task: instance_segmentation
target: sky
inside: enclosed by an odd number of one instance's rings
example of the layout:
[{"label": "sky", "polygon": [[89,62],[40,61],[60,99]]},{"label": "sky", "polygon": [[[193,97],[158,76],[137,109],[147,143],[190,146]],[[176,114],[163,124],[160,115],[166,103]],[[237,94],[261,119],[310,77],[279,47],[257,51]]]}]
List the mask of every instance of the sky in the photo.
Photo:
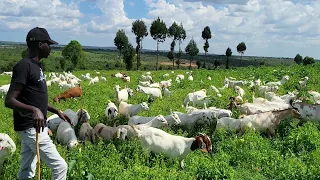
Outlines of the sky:
[{"label": "sky", "polygon": [[[203,47],[204,41],[201,36],[204,27],[209,26],[213,35],[209,42],[209,54],[224,54],[228,47],[232,48],[233,56],[237,54],[236,46],[242,41],[246,43],[247,49],[244,54],[249,56],[294,57],[298,53],[303,56],[310,56],[320,60],[320,51],[318,50],[320,43],[320,0],[201,0],[84,0],[0,0],[0,41],[7,41],[24,42],[28,31],[36,26],[46,28],[52,39],[63,45],[75,40],[86,46],[96,46],[107,47],[114,46],[114,38],[118,29],[124,29],[131,43],[136,46],[135,37],[131,30],[133,21],[139,19],[145,22],[149,31],[151,23],[159,16],[169,28],[173,22],[182,23],[188,37],[182,42],[182,51],[192,38],[196,41],[200,52],[204,52]],[[156,42],[150,35],[143,39],[143,49],[156,49]],[[169,50],[172,39],[168,38],[160,45],[159,50]]]}]

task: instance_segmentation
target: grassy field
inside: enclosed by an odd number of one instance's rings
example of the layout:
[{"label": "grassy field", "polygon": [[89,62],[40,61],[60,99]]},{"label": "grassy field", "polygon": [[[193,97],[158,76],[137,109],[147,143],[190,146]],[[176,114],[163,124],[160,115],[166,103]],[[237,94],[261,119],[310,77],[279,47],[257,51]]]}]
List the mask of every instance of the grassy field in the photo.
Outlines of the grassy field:
[{"label": "grassy field", "polygon": [[[281,123],[274,138],[267,138],[264,133],[260,133],[249,130],[242,136],[238,137],[235,132],[229,132],[218,128],[214,133],[210,127],[196,128],[190,131],[182,128],[170,128],[164,129],[168,132],[188,137],[194,136],[199,132],[207,133],[211,137],[213,145],[213,154],[207,154],[197,151],[190,153],[185,160],[185,169],[180,169],[178,160],[165,158],[162,154],[150,155],[142,148],[137,140],[100,142],[94,145],[87,143],[70,150],[56,142],[55,137],[52,137],[60,153],[69,165],[68,179],[85,179],[91,175],[96,179],[220,179],[316,179],[320,179],[320,126],[318,122],[307,122],[301,126],[297,126],[299,120],[286,118]],[[209,89],[210,85],[214,85],[218,88],[223,86],[224,77],[232,76],[238,79],[254,79],[259,78],[263,81],[277,81],[284,75],[289,75],[291,79],[281,87],[278,93],[280,95],[293,90],[301,78],[307,75],[310,79],[306,88],[300,92],[303,96],[306,90],[314,89],[320,92],[319,63],[307,66],[285,66],[256,68],[250,67],[231,70],[220,69],[215,71],[201,70],[194,70],[194,82],[186,80],[181,84],[174,83],[170,89],[174,92],[171,96],[155,100],[150,106],[150,110],[137,114],[142,116],[165,115],[170,114],[170,110],[184,112],[182,105],[184,97],[190,92],[204,88]],[[82,81],[81,85],[85,94],[76,101],[70,100],[57,104],[53,103],[53,97],[62,91],[55,85],[49,87],[49,102],[59,109],[64,110],[68,108],[76,111],[80,108],[86,108],[91,116],[90,125],[94,126],[99,122],[111,125],[113,123],[107,123],[103,113],[108,100],[116,101],[114,86],[118,84],[122,87],[126,85],[134,90],[143,71],[130,71],[126,73],[131,77],[131,83],[124,83],[119,79],[111,78],[110,75],[119,71],[113,70],[111,71],[100,71],[103,76],[107,77],[107,82],[102,82],[89,86],[87,81]],[[0,178],[8,180],[15,179],[19,168],[21,141],[13,129],[12,111],[4,107],[4,101],[0,98],[0,132],[9,134],[17,145],[17,151],[5,162],[3,173]],[[221,90],[222,97],[213,102],[210,106],[225,108],[231,95],[235,95],[234,91],[230,89]],[[163,80],[162,75],[167,72],[174,81],[176,75],[180,73],[185,74],[185,70],[178,70],[173,74],[167,70],[161,71],[152,71],[152,76],[155,81]],[[133,96],[129,99],[128,103],[139,103],[147,100],[147,96],[135,91]],[[41,167],[42,179],[51,179],[51,170],[42,162]],[[0,86],[10,82],[10,76],[0,76]],[[95,71],[75,71],[74,74],[78,76],[89,72],[95,77]],[[244,100],[252,101],[249,88],[245,87],[246,94]],[[121,124],[126,124],[126,119],[119,119]],[[214,91],[208,90],[208,95],[214,95]],[[212,77],[211,81],[207,80],[208,74]],[[234,117],[240,114],[234,111]]]}]

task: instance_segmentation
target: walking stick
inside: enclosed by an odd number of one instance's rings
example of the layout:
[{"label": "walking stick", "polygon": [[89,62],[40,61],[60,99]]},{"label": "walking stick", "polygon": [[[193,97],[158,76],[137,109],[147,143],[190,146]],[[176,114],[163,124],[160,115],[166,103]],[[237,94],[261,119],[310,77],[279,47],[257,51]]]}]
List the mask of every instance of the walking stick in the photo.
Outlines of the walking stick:
[{"label": "walking stick", "polygon": [[40,158],[39,145],[38,132],[36,132],[36,145],[37,157],[38,161],[37,159],[38,163],[37,161],[38,169],[38,180],[40,180]]}]

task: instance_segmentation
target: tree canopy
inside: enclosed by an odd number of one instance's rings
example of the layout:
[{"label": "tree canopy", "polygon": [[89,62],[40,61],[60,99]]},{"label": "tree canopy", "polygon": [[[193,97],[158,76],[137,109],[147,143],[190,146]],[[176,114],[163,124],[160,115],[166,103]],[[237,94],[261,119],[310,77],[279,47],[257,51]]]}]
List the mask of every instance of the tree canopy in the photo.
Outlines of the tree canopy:
[{"label": "tree canopy", "polygon": [[66,60],[71,61],[71,62],[73,65],[73,69],[77,67],[81,68],[82,69],[84,65],[84,53],[81,45],[78,41],[74,40],[73,40],[69,42],[68,45],[65,46],[62,51],[62,55]]},{"label": "tree canopy", "polygon": [[167,35],[167,31],[168,31],[165,23],[158,17],[157,19],[152,22],[150,29],[150,33],[153,38],[153,39],[157,41],[157,55],[156,70],[158,70],[158,59],[159,53],[158,55],[159,49],[159,45],[160,41],[161,43],[165,41]]},{"label": "tree canopy", "polygon": [[135,50],[133,46],[129,43],[124,47],[123,52],[123,59],[126,65],[126,68],[128,71],[132,69],[133,65],[133,59],[135,56]]},{"label": "tree canopy", "polygon": [[227,58],[226,65],[226,69],[229,69],[229,58],[232,54],[232,50],[228,47],[225,54],[226,54]]},{"label": "tree canopy", "polygon": [[192,57],[192,59],[190,59],[190,64],[189,69],[191,69],[191,66],[192,60],[194,56],[198,55],[199,51],[199,50],[196,43],[193,38],[192,38],[188,44],[185,49],[185,52]]},{"label": "tree canopy", "polygon": [[136,38],[137,48],[136,46],[137,58],[137,70],[138,70],[141,63],[141,55],[140,57],[141,51],[141,41],[142,41],[144,37],[148,36],[148,33],[147,28],[143,20],[137,20],[132,23],[132,32],[135,34]]},{"label": "tree canopy", "polygon": [[127,45],[129,41],[127,36],[126,35],[124,30],[122,29],[120,30],[118,30],[116,34],[116,37],[114,39],[114,45],[116,46],[120,53],[120,55],[125,46],[127,46]]},{"label": "tree canopy", "polygon": [[294,59],[294,60],[297,64],[301,64],[303,61],[303,57],[299,54],[297,54]]},{"label": "tree canopy", "polygon": [[315,62],[314,58],[307,56],[303,59],[303,65],[306,65],[315,63]]},{"label": "tree canopy", "polygon": [[238,44],[237,47],[237,52],[241,54],[241,57],[244,52],[245,52],[247,48],[245,43],[243,42],[242,42]]}]

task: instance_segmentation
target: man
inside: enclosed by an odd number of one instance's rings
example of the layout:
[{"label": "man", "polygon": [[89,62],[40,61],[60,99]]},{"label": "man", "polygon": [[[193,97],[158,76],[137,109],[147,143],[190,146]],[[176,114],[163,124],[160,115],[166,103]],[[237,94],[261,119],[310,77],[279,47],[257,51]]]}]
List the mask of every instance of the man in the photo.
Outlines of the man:
[{"label": "man", "polygon": [[66,179],[67,169],[67,165],[64,159],[60,155],[48,134],[48,130],[46,122],[47,116],[47,111],[57,114],[62,119],[72,124],[69,118],[62,112],[56,109],[48,104],[48,95],[46,81],[43,71],[43,66],[40,62],[41,59],[49,56],[51,50],[50,45],[58,43],[51,39],[46,29],[37,27],[32,29],[28,32],[26,40],[28,47],[28,55],[19,61],[14,67],[10,87],[5,100],[5,106],[8,108],[13,109],[14,129],[20,136],[21,140],[21,158],[19,174],[19,179],[29,179],[34,177],[37,163],[36,148],[36,132],[39,132],[39,149],[41,158],[52,170],[52,179]]}]

